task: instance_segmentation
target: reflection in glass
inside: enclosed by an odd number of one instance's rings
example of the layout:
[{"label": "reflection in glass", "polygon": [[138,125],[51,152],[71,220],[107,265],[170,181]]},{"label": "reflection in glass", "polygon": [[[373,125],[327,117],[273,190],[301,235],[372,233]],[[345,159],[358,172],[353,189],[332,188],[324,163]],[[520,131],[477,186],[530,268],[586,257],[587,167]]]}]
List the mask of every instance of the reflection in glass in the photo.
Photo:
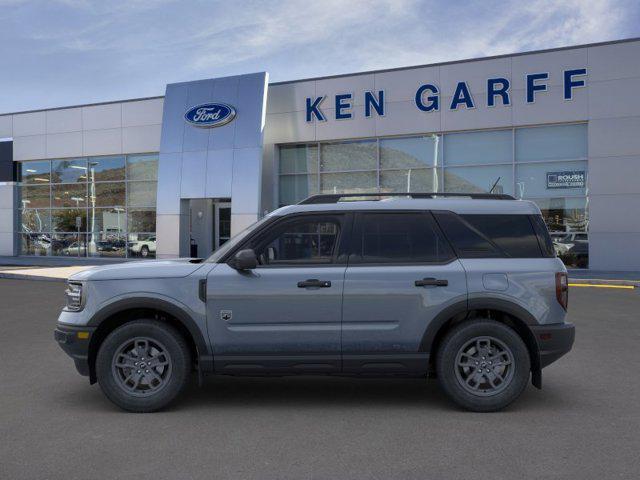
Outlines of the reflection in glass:
[{"label": "reflection in glass", "polygon": [[31,161],[19,162],[18,181],[31,184],[47,184],[50,180],[50,162],[48,161]]},{"label": "reflection in glass", "polygon": [[155,258],[156,254],[156,238],[155,234],[130,233],[129,236],[128,246],[129,256],[132,257],[151,258]]},{"label": "reflection in glass", "polygon": [[128,180],[157,180],[158,160],[158,155],[132,155],[127,157],[127,176]]},{"label": "reflection in glass", "polygon": [[438,184],[438,169],[419,169],[397,170],[380,171],[380,191],[389,193],[416,192],[437,192],[440,190]]},{"label": "reflection in glass", "polygon": [[[87,232],[87,209],[51,209],[51,218],[52,230],[58,232]],[[80,217],[80,227],[77,226],[77,218]]]},{"label": "reflection in glass", "polygon": [[437,135],[428,135],[430,136],[386,139],[380,139],[380,169],[387,169],[434,167],[442,163],[442,151],[441,136]]},{"label": "reflection in glass", "polygon": [[125,179],[125,156],[113,156],[111,157],[93,157],[89,159],[90,175],[90,181],[92,177],[96,181],[119,181]]},{"label": "reflection in glass", "polygon": [[95,206],[100,207],[125,206],[125,183],[117,182],[109,183],[95,183],[95,186],[90,186],[90,204],[93,205],[94,200],[91,189],[95,187]]},{"label": "reflection in glass", "polygon": [[279,164],[281,174],[294,173],[316,173],[318,166],[318,150],[316,145],[295,145],[291,146],[284,146],[280,147]]},{"label": "reflection in glass", "polygon": [[79,183],[87,181],[87,159],[70,159],[66,160],[52,160],[52,171],[51,175],[52,183]]},{"label": "reflection in glass", "polygon": [[115,207],[113,208],[98,208],[89,210],[89,231],[94,233],[121,235],[125,233],[126,229],[126,220],[125,209],[121,207]]},{"label": "reflection in glass", "polygon": [[88,236],[89,240],[87,246],[88,256],[93,257],[112,257],[114,258],[126,256],[126,243],[125,236],[107,232],[94,232]]},{"label": "reflection in glass", "polygon": [[53,234],[51,241],[51,255],[56,256],[61,256],[82,257],[86,256],[86,234]]},{"label": "reflection in glass", "polygon": [[279,194],[279,205],[287,205],[297,203],[303,199],[318,193],[318,175],[280,175]]},{"label": "reflection in glass", "polygon": [[512,130],[497,130],[499,131],[471,132],[449,134],[445,135],[444,144],[444,159],[445,165],[467,165],[501,163],[512,163],[513,151],[513,135]]},{"label": "reflection in glass", "polygon": [[377,191],[377,172],[361,172],[341,173],[321,174],[321,184],[320,193],[326,194],[337,193],[364,193]]},{"label": "reflection in glass", "polygon": [[155,182],[143,181],[145,182],[128,182],[128,206],[155,207],[156,203],[157,183]]},{"label": "reflection in glass", "polygon": [[20,214],[21,224],[20,229],[24,232],[46,232],[50,231],[50,211],[46,209],[23,209]]},{"label": "reflection in glass", "polygon": [[376,170],[377,168],[377,141],[365,140],[367,141],[357,141],[337,143],[329,143],[321,145],[321,171]]},{"label": "reflection in glass", "polygon": [[148,209],[129,210],[128,217],[128,229],[133,231],[144,232],[156,232],[156,210],[152,208],[146,208]]},{"label": "reflection in glass", "polygon": [[20,234],[19,238],[20,246],[20,251],[23,255],[46,256],[51,255],[51,246],[52,244],[50,235],[45,233],[29,233],[25,234]]},{"label": "reflection in glass", "polygon": [[503,166],[461,167],[453,167],[445,168],[444,173],[444,191],[454,193],[489,193],[494,186],[492,193],[500,194],[501,193],[512,194],[513,177],[512,170],[512,165],[507,165]]},{"label": "reflection in glass", "polygon": [[52,207],[75,207],[77,208],[86,206],[87,198],[87,184],[54,184],[51,191],[52,199]]},{"label": "reflection in glass", "polygon": [[20,206],[23,208],[50,208],[50,186],[48,185],[38,185],[22,186],[20,189]]}]

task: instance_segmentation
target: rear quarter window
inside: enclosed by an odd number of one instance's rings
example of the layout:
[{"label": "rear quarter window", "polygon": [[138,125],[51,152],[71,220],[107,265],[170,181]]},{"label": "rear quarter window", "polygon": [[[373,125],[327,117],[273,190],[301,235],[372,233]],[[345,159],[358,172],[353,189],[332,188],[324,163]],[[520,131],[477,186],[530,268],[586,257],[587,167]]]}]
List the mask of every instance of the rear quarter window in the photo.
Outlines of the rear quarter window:
[{"label": "rear quarter window", "polygon": [[460,258],[494,258],[498,257],[517,258],[539,258],[544,256],[537,233],[529,215],[472,214],[460,215],[450,212],[439,212],[435,214],[439,224],[455,248]]}]

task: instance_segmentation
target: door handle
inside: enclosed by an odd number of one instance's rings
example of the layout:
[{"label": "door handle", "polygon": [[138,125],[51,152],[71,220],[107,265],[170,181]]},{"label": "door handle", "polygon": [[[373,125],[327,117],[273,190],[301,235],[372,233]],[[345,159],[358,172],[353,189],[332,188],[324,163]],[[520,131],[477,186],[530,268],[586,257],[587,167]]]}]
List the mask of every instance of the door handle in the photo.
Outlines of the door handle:
[{"label": "door handle", "polygon": [[326,281],[315,279],[306,279],[308,280],[298,282],[297,284],[298,288],[307,288],[311,287],[320,288],[327,288],[331,287],[331,281]]},{"label": "door handle", "polygon": [[444,279],[426,278],[421,279],[423,280],[416,280],[414,284],[416,287],[433,286],[441,287],[444,286],[448,286],[448,280]]}]

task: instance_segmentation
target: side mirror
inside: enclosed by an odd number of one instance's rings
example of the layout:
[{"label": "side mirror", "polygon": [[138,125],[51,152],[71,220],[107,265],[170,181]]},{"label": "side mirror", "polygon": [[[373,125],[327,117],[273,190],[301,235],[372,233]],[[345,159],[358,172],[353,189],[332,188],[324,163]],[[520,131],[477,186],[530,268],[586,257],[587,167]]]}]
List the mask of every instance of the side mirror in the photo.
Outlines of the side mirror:
[{"label": "side mirror", "polygon": [[253,249],[245,249],[237,252],[231,264],[233,268],[240,271],[247,270],[251,270],[256,268],[258,263],[256,255]]}]

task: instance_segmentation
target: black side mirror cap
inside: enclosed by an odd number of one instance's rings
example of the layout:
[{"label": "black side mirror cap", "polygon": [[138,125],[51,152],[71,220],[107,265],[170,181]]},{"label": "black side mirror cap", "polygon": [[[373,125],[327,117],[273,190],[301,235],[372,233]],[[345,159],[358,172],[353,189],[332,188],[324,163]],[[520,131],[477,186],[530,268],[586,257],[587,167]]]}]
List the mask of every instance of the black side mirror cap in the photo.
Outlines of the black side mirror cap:
[{"label": "black side mirror cap", "polygon": [[257,261],[257,257],[253,249],[245,249],[237,252],[234,257],[230,265],[233,268],[240,271],[247,270],[251,270],[256,268],[258,263]]}]

